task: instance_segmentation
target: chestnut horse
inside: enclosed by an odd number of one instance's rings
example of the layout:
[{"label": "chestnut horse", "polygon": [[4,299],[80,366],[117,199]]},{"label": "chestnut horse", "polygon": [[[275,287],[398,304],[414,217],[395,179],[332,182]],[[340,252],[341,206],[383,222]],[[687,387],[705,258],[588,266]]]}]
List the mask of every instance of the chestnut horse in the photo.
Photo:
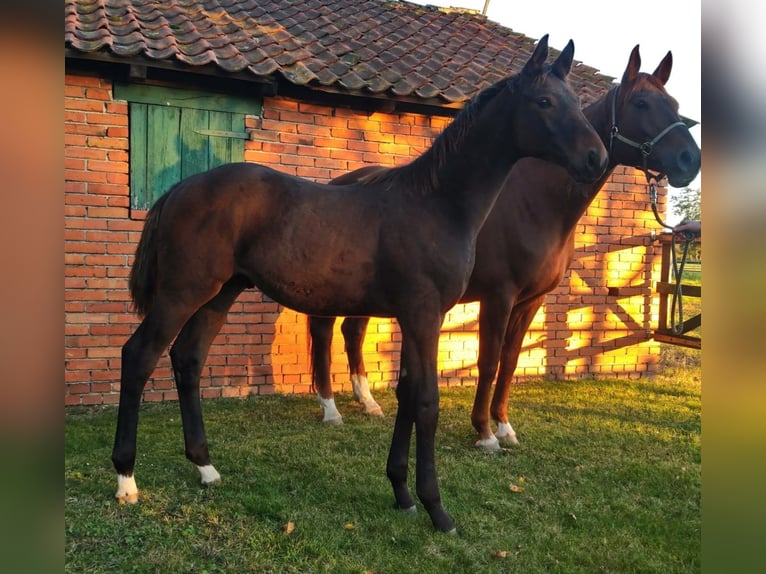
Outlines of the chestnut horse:
[{"label": "chestnut horse", "polygon": [[410,163],[363,183],[345,186],[319,184],[252,163],[228,164],[182,180],[156,201],[147,216],[130,277],[131,297],[142,322],[123,347],[120,398],[112,460],[118,475],[117,500],[134,503],[139,498],[134,473],[139,406],[144,385],[168,344],[178,394],[187,458],[197,466],[204,484],[221,480],[210,460],[200,401],[199,379],[210,345],[223,324],[230,306],[244,289],[255,287],[282,305],[306,314],[395,317],[402,329],[402,347],[407,375],[401,377],[397,393],[399,404],[386,469],[399,508],[413,510],[415,503],[407,485],[409,446],[414,424],[416,439],[416,492],[438,531],[453,531],[455,523],[442,506],[435,467],[434,442],[438,419],[437,344],[444,315],[462,296],[473,266],[476,237],[514,163],[524,155],[545,158],[564,166],[577,180],[594,181],[602,175],[608,160],[604,145],[583,114],[577,97],[566,81],[572,63],[574,47],[571,41],[551,66],[544,65],[548,51],[547,36],[541,39],[520,73],[488,87],[469,103],[425,152]]},{"label": "chestnut horse", "polygon": [[[665,173],[674,187],[683,187],[695,178],[700,168],[700,150],[678,114],[678,104],[664,89],[672,68],[672,55],[669,51],[652,75],[640,72],[640,54],[637,45],[632,51],[620,84],[583,111],[610,150],[609,169],[596,183],[578,185],[561,169],[537,159],[524,159],[514,167],[477,239],[475,268],[460,302],[480,302],[478,367],[479,377],[471,420],[480,437],[475,445],[490,450],[500,449],[498,438],[517,445],[516,434],[507,417],[509,386],[516,367],[525,333],[547,294],[560,283],[573,258],[575,226],[617,164]],[[309,331],[311,339],[312,375],[326,422],[343,422],[334,402],[330,378],[329,352],[335,318],[309,317]],[[347,318],[342,326],[354,394],[369,414],[383,414],[369,390],[362,354],[362,347],[368,318]],[[387,168],[368,166],[337,178],[333,183],[346,184],[371,177]],[[497,373],[497,382],[490,409],[490,389]],[[490,429],[490,413],[499,428],[495,435]]]}]

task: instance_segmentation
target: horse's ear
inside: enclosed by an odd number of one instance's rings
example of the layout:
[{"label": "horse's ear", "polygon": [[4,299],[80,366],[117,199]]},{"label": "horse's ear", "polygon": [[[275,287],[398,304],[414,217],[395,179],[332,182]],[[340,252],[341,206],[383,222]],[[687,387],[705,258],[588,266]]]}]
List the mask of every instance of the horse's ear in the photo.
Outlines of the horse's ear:
[{"label": "horse's ear", "polygon": [[665,85],[669,79],[672,67],[673,60],[671,51],[669,51],[660,63],[657,68],[653,73],[653,76],[660,80],[663,85]]},{"label": "horse's ear", "polygon": [[548,34],[545,34],[539,41],[532,55],[523,68],[522,73],[527,76],[536,77],[542,73],[543,67],[548,54]]},{"label": "horse's ear", "polygon": [[624,73],[621,83],[628,84],[637,78],[640,70],[641,62],[639,51],[639,45],[636,45],[631,52],[628,64]]},{"label": "horse's ear", "polygon": [[570,39],[566,46],[552,65],[552,70],[554,74],[562,80],[566,78],[571,69],[573,60],[574,48],[573,40]]}]

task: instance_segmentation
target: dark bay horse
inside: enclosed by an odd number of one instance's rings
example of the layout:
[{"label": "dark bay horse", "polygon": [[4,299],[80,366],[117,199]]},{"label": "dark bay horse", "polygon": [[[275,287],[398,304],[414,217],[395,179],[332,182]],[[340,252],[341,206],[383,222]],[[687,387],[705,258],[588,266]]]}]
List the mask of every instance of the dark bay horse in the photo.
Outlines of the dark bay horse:
[{"label": "dark bay horse", "polygon": [[[640,72],[640,54],[638,45],[632,51],[620,85],[586,108],[585,114],[610,150],[609,170],[593,184],[577,184],[562,169],[537,159],[523,159],[514,167],[477,239],[475,267],[460,302],[480,302],[478,367],[479,375],[472,417],[473,425],[480,436],[477,446],[492,450],[500,448],[498,438],[516,444],[516,435],[507,418],[509,385],[517,364],[525,333],[547,294],[558,286],[572,261],[576,224],[617,164],[621,164],[666,174],[672,186],[683,187],[693,180],[700,170],[700,150],[678,114],[678,104],[664,89],[672,68],[672,55],[669,51],[652,75]],[[334,404],[330,378],[329,354],[334,318],[311,317],[309,321],[311,341],[313,376],[326,422],[340,422],[341,418]],[[347,318],[342,325],[354,394],[370,413],[377,404],[369,391],[362,354],[362,345],[368,322],[367,318]],[[385,169],[378,166],[368,166],[337,178],[333,183],[344,184],[371,177]],[[490,409],[490,389],[497,373],[497,382]],[[499,427],[494,435],[490,427],[490,414]]]},{"label": "dark bay horse", "polygon": [[476,237],[514,163],[521,157],[536,156],[561,164],[578,180],[593,181],[600,177],[607,165],[607,151],[580,109],[578,98],[566,81],[572,63],[574,47],[571,41],[551,65],[544,65],[548,52],[547,35],[541,39],[521,72],[484,90],[462,110],[426,152],[408,164],[362,183],[345,186],[319,184],[252,163],[229,164],[182,180],[158,200],[147,215],[130,278],[130,291],[137,313],[145,317],[123,347],[120,398],[112,459],[118,478],[117,499],[123,502],[137,502],[138,494],[134,474],[139,407],[143,389],[160,356],[168,346],[178,393],[187,458],[198,467],[203,483],[217,482],[221,477],[210,461],[200,401],[199,377],[211,343],[236,297],[246,288],[256,287],[280,304],[303,313],[324,316],[379,316],[396,318],[402,330],[402,353],[406,371],[397,389],[398,410],[386,467],[398,508],[412,510],[416,505],[407,485],[409,446],[414,424],[416,440],[416,492],[438,531],[454,531],[454,522],[442,506],[435,465],[434,441],[438,418],[437,343],[444,315],[461,297],[473,267]]}]

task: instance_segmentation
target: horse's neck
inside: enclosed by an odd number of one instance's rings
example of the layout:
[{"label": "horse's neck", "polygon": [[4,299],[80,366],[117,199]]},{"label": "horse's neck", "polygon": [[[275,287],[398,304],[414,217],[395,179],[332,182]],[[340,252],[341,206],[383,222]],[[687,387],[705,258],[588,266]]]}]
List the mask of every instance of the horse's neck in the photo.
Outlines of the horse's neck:
[{"label": "horse's neck", "polygon": [[460,220],[477,231],[482,226],[493,206],[499,193],[519,155],[511,139],[513,127],[502,129],[509,124],[496,114],[485,113],[478,117],[456,145],[450,147],[440,159],[436,182],[438,195],[449,200]]}]

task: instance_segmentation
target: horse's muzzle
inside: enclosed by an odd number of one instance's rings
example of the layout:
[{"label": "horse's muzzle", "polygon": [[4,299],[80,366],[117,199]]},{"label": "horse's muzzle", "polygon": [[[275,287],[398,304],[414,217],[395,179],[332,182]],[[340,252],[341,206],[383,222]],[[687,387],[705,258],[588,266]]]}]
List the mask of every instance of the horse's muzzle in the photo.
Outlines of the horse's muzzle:
[{"label": "horse's muzzle", "polygon": [[581,183],[592,183],[598,180],[605,172],[608,164],[608,153],[602,145],[601,147],[593,147],[588,150],[585,156],[583,163],[575,170],[571,170],[574,178]]}]

